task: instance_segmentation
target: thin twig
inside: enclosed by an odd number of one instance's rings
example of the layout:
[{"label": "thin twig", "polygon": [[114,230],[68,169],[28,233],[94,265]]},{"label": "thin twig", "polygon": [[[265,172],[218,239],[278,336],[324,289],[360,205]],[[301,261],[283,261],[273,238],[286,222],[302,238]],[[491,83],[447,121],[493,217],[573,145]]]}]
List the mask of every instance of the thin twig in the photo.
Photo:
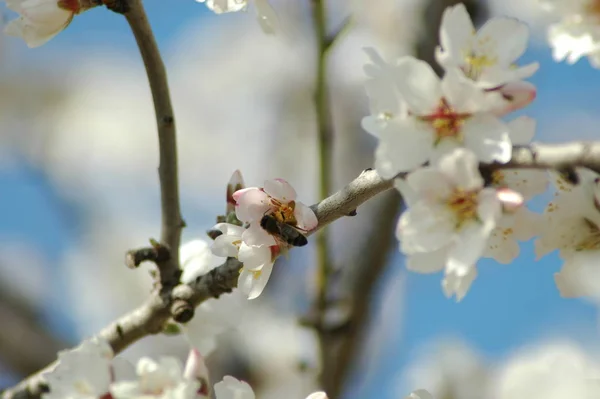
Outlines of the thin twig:
[{"label": "thin twig", "polygon": [[180,275],[179,260],[178,254],[182,229],[185,225],[181,216],[179,200],[177,151],[175,120],[170,97],[166,71],[150,25],[141,0],[128,0],[128,11],[124,14],[134,35],[142,56],[148,77],[153,99],[158,130],[160,161],[158,170],[159,174],[161,194],[161,214],[162,218],[161,235],[161,242],[170,249],[171,255],[168,260],[156,263],[160,271],[161,288],[167,289],[178,284]]}]

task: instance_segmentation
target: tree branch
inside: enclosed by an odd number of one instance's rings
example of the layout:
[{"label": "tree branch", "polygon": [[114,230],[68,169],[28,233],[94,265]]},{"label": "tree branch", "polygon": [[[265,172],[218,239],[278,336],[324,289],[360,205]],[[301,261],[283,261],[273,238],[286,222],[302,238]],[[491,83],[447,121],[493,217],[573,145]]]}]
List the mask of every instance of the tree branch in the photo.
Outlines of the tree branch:
[{"label": "tree branch", "polygon": [[[167,301],[158,293],[154,293],[143,305],[113,322],[96,335],[108,341],[116,354],[147,335],[160,333],[164,325],[172,316],[172,307],[178,303],[185,303],[192,309],[208,299],[217,298],[222,294],[230,292],[237,287],[237,277],[242,264],[231,257],[225,263],[187,285],[179,285],[171,291],[171,301]],[[567,167],[587,167],[600,173],[600,142],[575,142],[573,143],[546,145],[534,144],[528,147],[515,147],[512,161],[504,165],[487,165],[482,167],[493,169],[522,168],[551,169],[561,169]],[[383,180],[374,170],[366,170],[345,187],[317,204],[311,206],[319,221],[318,230],[338,219],[348,215],[372,197],[393,187],[393,180]],[[43,373],[51,371],[55,362],[41,371],[29,377],[13,388],[4,392],[4,399],[23,398],[39,398],[44,386]]]},{"label": "tree branch", "polygon": [[161,213],[162,217],[161,242],[170,249],[171,255],[168,259],[157,263],[160,274],[161,288],[166,290],[179,284],[180,272],[178,254],[182,229],[185,225],[181,216],[179,200],[177,150],[175,122],[170,97],[166,71],[151,28],[149,23],[141,0],[127,0],[127,10],[124,14],[136,39],[146,70],[153,99],[158,130],[160,161],[158,170],[159,174],[161,194]]}]

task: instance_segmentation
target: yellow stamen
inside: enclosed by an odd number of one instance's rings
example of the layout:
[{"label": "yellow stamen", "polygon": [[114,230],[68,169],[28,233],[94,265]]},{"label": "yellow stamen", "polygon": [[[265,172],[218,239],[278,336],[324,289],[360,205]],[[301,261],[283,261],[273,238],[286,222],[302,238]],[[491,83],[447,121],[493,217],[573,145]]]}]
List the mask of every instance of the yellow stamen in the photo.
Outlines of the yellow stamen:
[{"label": "yellow stamen", "polygon": [[477,219],[478,195],[478,191],[465,191],[460,189],[456,189],[447,200],[447,204],[451,210],[456,216],[457,223],[456,228],[459,230],[466,221]]}]

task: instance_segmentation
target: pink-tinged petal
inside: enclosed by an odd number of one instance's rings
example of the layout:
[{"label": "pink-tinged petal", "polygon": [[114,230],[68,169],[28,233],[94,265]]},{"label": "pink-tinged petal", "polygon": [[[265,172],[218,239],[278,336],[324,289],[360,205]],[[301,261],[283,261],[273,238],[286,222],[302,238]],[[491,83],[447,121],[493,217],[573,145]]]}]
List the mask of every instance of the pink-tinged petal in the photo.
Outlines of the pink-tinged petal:
[{"label": "pink-tinged petal", "polygon": [[247,193],[247,192],[252,191],[258,190],[259,191],[263,191],[258,187],[246,187],[248,188],[243,188],[234,192],[232,196],[235,202],[236,201],[237,202],[239,198]]},{"label": "pink-tinged petal", "polygon": [[264,190],[268,195],[281,202],[285,204],[289,203],[291,201],[295,201],[297,196],[296,192],[292,186],[284,179],[273,179],[265,181],[264,186]]},{"label": "pink-tinged petal", "polygon": [[457,270],[447,271],[444,279],[442,282],[442,288],[445,295],[449,298],[455,295],[457,302],[460,302],[465,296],[477,275],[477,270],[475,267],[471,267],[465,270]]},{"label": "pink-tinged petal", "polygon": [[251,224],[249,228],[244,231],[242,235],[242,239],[244,243],[250,246],[258,246],[265,245],[269,246],[272,245],[276,245],[275,239],[271,235],[261,228],[259,224],[255,222]]},{"label": "pink-tinged petal", "polygon": [[413,113],[417,115],[427,115],[437,108],[441,99],[442,95],[440,80],[436,73],[428,63],[411,57],[404,57],[399,61],[400,77],[398,84],[399,91]]},{"label": "pink-tinged petal", "polygon": [[237,257],[239,250],[239,246],[241,242],[241,237],[237,236],[227,235],[224,234],[217,237],[213,242],[211,248],[212,252],[215,256],[226,257]]},{"label": "pink-tinged petal", "polygon": [[491,111],[497,116],[503,116],[516,110],[521,109],[530,104],[536,97],[537,91],[534,85],[528,82],[522,81],[510,82],[497,89],[502,95],[505,100],[502,105],[495,108]]},{"label": "pink-tinged petal", "polygon": [[438,250],[430,252],[410,254],[406,258],[406,264],[407,270],[419,273],[427,274],[434,273],[441,271],[444,269],[447,257],[448,249],[447,246]]},{"label": "pink-tinged petal", "polygon": [[454,215],[443,205],[439,205],[423,201],[419,201],[404,212],[402,214],[397,225],[396,236],[400,242],[402,252],[408,254],[435,251],[448,245],[453,238],[456,221]]},{"label": "pink-tinged petal", "polygon": [[521,116],[507,123],[509,130],[509,137],[513,145],[524,145],[529,144],[532,140],[535,134],[536,126],[536,119],[526,116]]},{"label": "pink-tinged petal", "polygon": [[440,65],[447,67],[453,65],[459,65],[463,62],[465,52],[470,49],[470,43],[475,32],[473,24],[467,11],[463,3],[445,9],[440,26],[439,37],[441,46],[436,49],[436,58]]},{"label": "pink-tinged petal", "polygon": [[265,287],[271,274],[273,267],[273,262],[265,265],[261,270],[253,272],[243,268],[238,279],[238,287],[247,297],[250,300],[257,298],[261,294]]},{"label": "pink-tinged petal", "polygon": [[235,208],[236,201],[233,196],[234,193],[243,189],[244,187],[244,182],[240,171],[236,170],[232,175],[228,183],[226,191],[227,213],[233,212]]},{"label": "pink-tinged petal", "polygon": [[508,134],[509,130],[507,125],[491,114],[487,113],[477,114],[465,122],[462,130],[464,138],[464,146],[472,151],[480,162],[489,163],[495,162],[506,163],[511,159],[512,153],[512,144]]},{"label": "pink-tinged petal", "polygon": [[266,245],[260,246],[249,246],[244,243],[241,244],[238,256],[238,260],[244,264],[244,269],[251,271],[261,270],[265,265],[271,263],[271,252],[270,247]]},{"label": "pink-tinged petal", "polygon": [[465,190],[472,190],[480,188],[483,186],[484,182],[479,172],[479,163],[477,157],[470,151],[463,148],[456,148],[453,152],[442,157],[439,162],[438,169],[447,176],[448,180],[452,182],[459,188]]},{"label": "pink-tinged petal", "polygon": [[451,184],[445,174],[433,167],[423,167],[411,173],[407,176],[405,181],[412,190],[417,198],[424,198],[430,201],[440,201],[449,196],[452,190]]},{"label": "pink-tinged petal", "polygon": [[[254,189],[246,191],[236,199],[237,204],[235,211],[237,217],[240,221],[250,223],[254,221],[258,221],[263,217],[265,213],[271,209],[269,197],[266,193],[258,189]],[[237,193],[237,191],[234,195],[234,199]]]},{"label": "pink-tinged petal", "polygon": [[295,208],[294,215],[297,221],[297,227],[306,232],[312,230],[316,228],[318,224],[318,220],[313,210],[301,202],[297,201]]},{"label": "pink-tinged petal", "polygon": [[203,357],[199,350],[195,349],[191,349],[186,362],[185,367],[183,374],[183,378],[190,380],[199,381],[203,384],[207,384],[209,381],[209,372]]}]

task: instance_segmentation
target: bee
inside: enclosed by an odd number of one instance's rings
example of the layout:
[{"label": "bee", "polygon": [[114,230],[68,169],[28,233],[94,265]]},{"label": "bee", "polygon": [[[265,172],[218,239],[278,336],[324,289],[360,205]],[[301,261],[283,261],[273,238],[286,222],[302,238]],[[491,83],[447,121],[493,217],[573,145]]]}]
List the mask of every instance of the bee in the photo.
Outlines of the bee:
[{"label": "bee", "polygon": [[307,237],[298,231],[297,229],[290,225],[279,221],[272,215],[264,215],[260,222],[260,226],[271,235],[275,235],[281,238],[285,242],[290,245],[299,247],[307,244]]}]

